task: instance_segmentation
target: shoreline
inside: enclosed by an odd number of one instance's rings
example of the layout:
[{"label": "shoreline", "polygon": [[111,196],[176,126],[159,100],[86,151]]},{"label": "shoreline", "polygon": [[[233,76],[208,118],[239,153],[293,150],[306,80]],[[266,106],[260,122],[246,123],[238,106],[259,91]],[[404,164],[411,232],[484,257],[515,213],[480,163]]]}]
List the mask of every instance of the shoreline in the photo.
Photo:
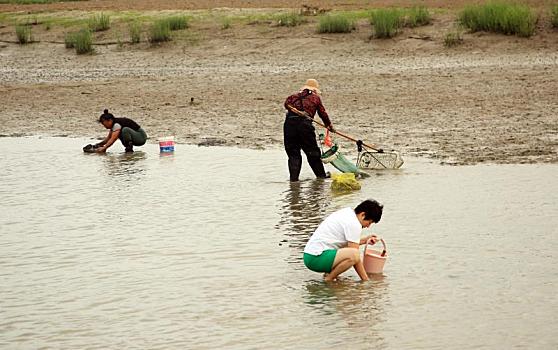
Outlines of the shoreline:
[{"label": "shoreline", "polygon": [[[154,46],[147,43],[97,45],[94,55],[77,55],[62,44],[46,42],[63,34],[61,27],[38,33],[45,41],[22,46],[4,42],[14,35],[9,27],[0,28],[0,73],[0,135],[40,134],[98,138],[105,134],[95,121],[106,107],[115,115],[133,118],[145,129],[153,142],[160,136],[173,135],[182,143],[217,145],[256,149],[282,149],[283,101],[309,78],[317,78],[323,90],[322,101],[336,129],[385,149],[459,165],[482,163],[512,164],[535,163],[558,163],[558,51],[558,30],[542,30],[529,39],[486,33],[465,33],[463,45],[449,49],[443,46],[444,34],[454,26],[453,14],[436,14],[431,25],[404,30],[399,36],[388,40],[370,39],[370,26],[361,21],[354,32],[346,34],[315,34],[315,21],[296,27],[278,27],[267,22],[237,25],[224,32],[217,23],[198,21],[171,42]],[[334,135],[335,140],[348,152],[357,147]],[[101,33],[97,40],[112,40],[110,35]]]}]

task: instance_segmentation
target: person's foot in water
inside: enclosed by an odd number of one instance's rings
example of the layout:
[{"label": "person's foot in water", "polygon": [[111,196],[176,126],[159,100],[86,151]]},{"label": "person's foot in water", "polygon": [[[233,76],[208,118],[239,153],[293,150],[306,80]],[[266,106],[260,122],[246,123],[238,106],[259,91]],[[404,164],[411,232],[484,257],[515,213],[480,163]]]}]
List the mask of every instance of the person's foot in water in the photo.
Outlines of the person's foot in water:
[{"label": "person's foot in water", "polygon": [[134,143],[130,142],[125,146],[125,152],[128,153],[132,153],[133,151],[133,144]]}]

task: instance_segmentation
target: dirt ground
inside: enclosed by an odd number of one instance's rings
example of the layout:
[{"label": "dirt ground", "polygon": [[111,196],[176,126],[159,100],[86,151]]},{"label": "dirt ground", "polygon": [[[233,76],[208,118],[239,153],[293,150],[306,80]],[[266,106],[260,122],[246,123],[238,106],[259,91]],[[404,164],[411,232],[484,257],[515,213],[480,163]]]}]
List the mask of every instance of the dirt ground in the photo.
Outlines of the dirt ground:
[{"label": "dirt ground", "polygon": [[[79,56],[64,47],[62,29],[33,30],[38,42],[23,46],[16,44],[13,26],[0,24],[0,136],[43,135],[103,137],[106,131],[95,121],[106,107],[115,115],[131,117],[142,125],[154,143],[159,136],[175,135],[179,143],[233,146],[258,149],[282,147],[283,101],[309,78],[317,78],[322,86],[322,100],[337,130],[387,149],[396,149],[404,154],[435,158],[446,164],[505,163],[558,163],[558,30],[551,29],[542,1],[532,3],[540,7],[541,17],[535,37],[525,38],[484,33],[464,33],[464,44],[453,48],[443,47],[444,36],[455,27],[455,12],[465,1],[423,1],[426,5],[437,8],[432,25],[402,31],[394,40],[371,39],[372,27],[363,20],[351,34],[316,34],[316,17],[309,17],[308,23],[293,28],[281,27],[269,22],[233,26],[225,31],[215,22],[196,22],[178,39],[155,47],[147,43],[118,45],[107,33],[96,34],[95,54]],[[26,6],[0,5],[0,12],[25,11],[58,11],[200,9],[197,1],[145,0],[108,1],[99,0]],[[214,7],[261,8],[300,8],[300,1],[211,1]],[[330,9],[360,9],[371,3],[378,7],[393,2],[339,1],[306,1],[310,5]],[[339,138],[349,156],[355,156],[356,147]],[[411,1],[398,1],[397,5],[408,6]]]}]

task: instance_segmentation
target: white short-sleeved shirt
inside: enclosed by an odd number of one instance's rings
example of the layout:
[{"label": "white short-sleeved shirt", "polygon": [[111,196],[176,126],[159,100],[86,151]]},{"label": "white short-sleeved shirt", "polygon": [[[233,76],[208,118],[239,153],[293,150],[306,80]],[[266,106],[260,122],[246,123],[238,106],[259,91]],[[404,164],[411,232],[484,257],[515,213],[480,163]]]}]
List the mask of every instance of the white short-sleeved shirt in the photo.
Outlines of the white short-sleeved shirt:
[{"label": "white short-sleeved shirt", "polygon": [[357,217],[353,208],[344,208],[331,214],[320,224],[307,243],[303,252],[313,255],[320,255],[323,251],[331,249],[339,249],[345,246],[348,242],[359,243],[362,230],[362,226]]},{"label": "white short-sleeved shirt", "polygon": [[114,123],[112,129],[111,129],[113,132],[118,130],[122,129],[121,125],[118,123]]}]

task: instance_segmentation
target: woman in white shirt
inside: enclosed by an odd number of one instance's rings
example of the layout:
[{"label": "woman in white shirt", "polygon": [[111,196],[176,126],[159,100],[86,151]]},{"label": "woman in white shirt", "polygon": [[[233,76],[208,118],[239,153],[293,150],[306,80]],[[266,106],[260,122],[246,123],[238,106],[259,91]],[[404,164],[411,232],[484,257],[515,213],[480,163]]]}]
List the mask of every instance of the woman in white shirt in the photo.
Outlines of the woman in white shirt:
[{"label": "woman in white shirt", "polygon": [[359,246],[370,240],[373,244],[378,238],[374,235],[369,235],[362,238],[360,236],[363,228],[368,228],[374,223],[378,223],[382,217],[383,206],[374,200],[365,200],[354,209],[346,208],[339,210],[329,215],[319,226],[310,238],[304,249],[304,264],[312,271],[326,273],[324,281],[333,281],[337,276],[350,268],[354,267],[361,280],[369,280],[361,260]]}]

